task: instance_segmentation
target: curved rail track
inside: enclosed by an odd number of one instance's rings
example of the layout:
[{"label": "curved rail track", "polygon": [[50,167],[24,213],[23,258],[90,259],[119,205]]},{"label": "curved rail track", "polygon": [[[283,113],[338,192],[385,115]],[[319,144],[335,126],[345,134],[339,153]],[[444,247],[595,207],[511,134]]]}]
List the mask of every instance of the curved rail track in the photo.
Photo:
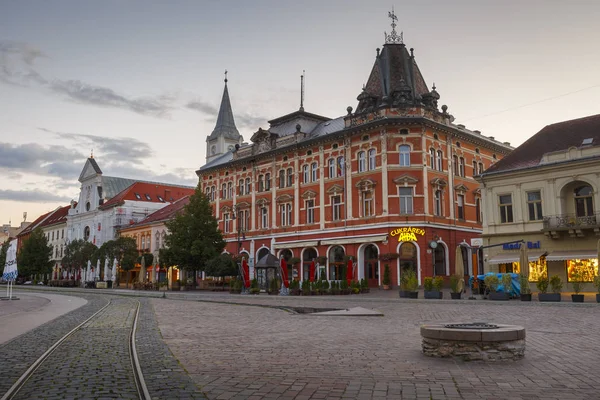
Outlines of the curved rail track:
[{"label": "curved rail track", "polygon": [[[47,362],[51,355],[61,349],[70,345],[70,339],[94,322],[97,322],[113,303],[111,299],[107,304],[58,340],[51,346],[36,360],[29,367],[0,399],[1,400],[8,400],[17,399],[24,388],[26,388],[34,374]],[[137,354],[136,343],[136,335],[137,325],[140,308],[140,302],[135,300],[136,305],[131,328],[129,334],[129,339],[128,344],[133,376],[137,392],[138,398],[144,400],[152,399],[147,388]]]}]

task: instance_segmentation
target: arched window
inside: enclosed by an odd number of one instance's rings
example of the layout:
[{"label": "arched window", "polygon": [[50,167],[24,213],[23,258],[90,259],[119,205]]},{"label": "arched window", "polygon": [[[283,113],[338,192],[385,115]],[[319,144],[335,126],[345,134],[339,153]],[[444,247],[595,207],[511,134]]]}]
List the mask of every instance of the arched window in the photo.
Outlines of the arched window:
[{"label": "arched window", "polygon": [[456,156],[455,154],[453,157],[453,163],[454,175],[457,176],[459,175],[458,158],[457,154]]},{"label": "arched window", "polygon": [[246,190],[246,194],[250,194],[252,191],[251,179],[250,178],[246,178],[245,180]]},{"label": "arched window", "polygon": [[442,216],[442,194],[441,190],[435,190],[434,195],[434,212],[436,216]]},{"label": "arched window", "polygon": [[344,249],[340,246],[333,246],[329,251],[328,257],[330,274],[329,275],[329,280],[339,280],[345,278],[344,271],[345,273],[345,263],[344,261],[345,253]]},{"label": "arched window", "polygon": [[436,169],[436,152],[434,148],[430,148],[430,168],[432,169]]},{"label": "arched window", "polygon": [[401,145],[399,148],[399,165],[402,166],[410,166],[410,151],[411,149],[409,145]]},{"label": "arched window", "polygon": [[344,175],[345,173],[345,163],[344,158],[343,156],[339,156],[337,159],[337,176],[339,177]]},{"label": "arched window", "polygon": [[[316,259],[317,257],[317,252],[314,248],[305,249],[302,255],[303,276],[302,277],[303,280],[310,280],[309,272],[310,274],[310,266],[313,261],[315,262],[315,267],[317,263]],[[316,271],[317,268],[315,268],[315,272],[318,276],[320,276],[319,271]]]},{"label": "arched window", "polygon": [[592,187],[588,185],[578,187],[574,190],[574,194],[576,213],[577,217],[592,216],[594,215],[593,200],[593,191]]},{"label": "arched window", "polygon": [[222,199],[226,199],[227,197],[227,185],[228,184],[224,183],[222,185],[222,192],[221,197]]},{"label": "arched window", "polygon": [[369,280],[368,281],[369,287],[377,287],[379,284],[379,271],[378,250],[375,245],[370,244],[365,248],[364,253],[364,263],[363,268],[365,279]]},{"label": "arched window", "polygon": [[240,179],[239,182],[239,194],[240,196],[244,195],[245,190],[245,186],[244,179]]},{"label": "arched window", "polygon": [[447,275],[446,264],[446,255],[445,248],[443,244],[438,242],[438,246],[434,250],[434,256],[435,260],[434,269],[434,276],[443,276]]},{"label": "arched window", "polygon": [[364,151],[360,151],[357,156],[358,160],[358,172],[363,172],[366,170],[366,166],[365,153]]},{"label": "arched window", "polygon": [[267,248],[260,248],[257,254],[257,259],[255,264],[257,263],[263,258],[270,253],[269,249]]},{"label": "arched window", "polygon": [[369,161],[369,170],[374,170],[376,167],[376,150],[374,149],[370,149],[368,153]]},{"label": "arched window", "polygon": [[316,182],[318,179],[318,164],[315,162],[311,164],[311,178],[312,182]]},{"label": "arched window", "polygon": [[265,176],[265,183],[264,181],[265,190],[271,190],[271,177],[270,173],[266,173]]},{"label": "arched window", "polygon": [[89,240],[90,236],[90,227],[88,226],[87,225],[84,229],[84,240],[87,241]]},{"label": "arched window", "polygon": [[309,167],[309,165],[308,164],[304,164],[302,167],[303,175],[303,182],[306,183],[310,182]]},{"label": "arched window", "polygon": [[259,175],[258,178],[258,192],[260,192],[264,191],[264,177],[263,175]]},{"label": "arched window", "polygon": [[214,201],[216,200],[216,186],[212,186],[211,189],[211,200]]},{"label": "arched window", "polygon": [[483,222],[481,210],[481,199],[478,197],[477,196],[475,204],[476,208],[476,216],[478,224]]},{"label": "arched window", "polygon": [[417,270],[418,266],[418,262],[417,251],[416,247],[413,243],[405,242],[401,245],[399,254],[400,272],[401,278],[406,272],[411,271],[418,277],[418,272]]},{"label": "arched window", "polygon": [[336,159],[332,158],[328,160],[328,174],[329,178],[332,178],[336,177],[336,169],[335,160]]},{"label": "arched window", "polygon": [[287,186],[290,187],[294,184],[293,168],[288,168],[287,171]]},{"label": "arched window", "polygon": [[293,257],[292,251],[288,249],[285,249],[281,251],[279,256],[280,260],[282,257],[288,264],[289,260]]},{"label": "arched window", "polygon": [[285,187],[286,179],[285,170],[283,169],[279,171],[279,188],[283,188]]},{"label": "arched window", "polygon": [[228,196],[226,197],[230,199],[233,198],[233,186],[232,182],[228,182],[227,186],[228,192]]},{"label": "arched window", "polygon": [[437,153],[437,161],[436,159],[437,165],[437,170],[442,171],[443,171],[443,152],[440,150],[438,150]]}]

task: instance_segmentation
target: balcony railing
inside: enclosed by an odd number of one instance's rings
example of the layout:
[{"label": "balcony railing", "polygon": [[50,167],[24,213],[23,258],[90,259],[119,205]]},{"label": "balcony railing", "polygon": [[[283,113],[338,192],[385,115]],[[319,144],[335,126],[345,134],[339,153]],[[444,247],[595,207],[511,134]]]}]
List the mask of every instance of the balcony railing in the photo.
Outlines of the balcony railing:
[{"label": "balcony railing", "polygon": [[590,229],[600,227],[600,213],[597,214],[589,216],[578,216],[574,214],[569,214],[550,216],[546,216],[543,221],[544,225],[544,230],[559,229]]}]

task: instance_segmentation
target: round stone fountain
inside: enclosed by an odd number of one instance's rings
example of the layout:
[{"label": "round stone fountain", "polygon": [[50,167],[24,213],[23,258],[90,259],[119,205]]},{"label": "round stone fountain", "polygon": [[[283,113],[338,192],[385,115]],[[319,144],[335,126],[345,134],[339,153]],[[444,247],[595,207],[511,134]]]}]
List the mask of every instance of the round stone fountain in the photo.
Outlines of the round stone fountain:
[{"label": "round stone fountain", "polygon": [[453,357],[468,361],[482,360],[488,361],[518,360],[524,358],[525,346],[525,328],[521,326],[476,322],[474,323],[434,324],[421,326],[422,350],[426,356],[435,357]]}]

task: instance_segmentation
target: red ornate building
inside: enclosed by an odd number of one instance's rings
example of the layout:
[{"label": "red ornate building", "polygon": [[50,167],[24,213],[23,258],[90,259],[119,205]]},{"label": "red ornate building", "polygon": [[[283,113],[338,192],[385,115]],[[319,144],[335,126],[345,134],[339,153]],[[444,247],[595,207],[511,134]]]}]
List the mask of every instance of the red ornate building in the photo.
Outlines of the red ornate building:
[{"label": "red ornate building", "polygon": [[[231,254],[248,253],[251,265],[270,252],[280,257],[302,259],[290,272],[291,277],[307,279],[309,263],[314,259],[325,261],[328,279],[339,279],[345,256],[355,255],[358,278],[367,278],[371,287],[382,285],[384,264],[390,265],[392,286],[398,286],[402,269],[413,268],[421,283],[424,276],[447,275],[454,273],[455,248],[459,243],[480,237],[482,230],[482,211],[479,185],[473,178],[512,150],[511,146],[456,124],[445,105],[438,109],[439,96],[434,86],[429,89],[415,61],[413,49],[408,50],[394,30],[378,53],[369,77],[359,96],[356,111],[348,106],[346,115],[333,119],[306,112],[303,107],[293,113],[271,120],[268,130],[260,128],[253,134],[250,144],[242,143],[214,158],[197,171],[201,186],[213,203],[215,212],[228,243],[226,249]],[[225,132],[224,126],[235,127],[226,85],[215,132]],[[465,272],[471,272],[471,257],[466,253]],[[381,255],[391,253],[391,261],[380,261]]]}]

